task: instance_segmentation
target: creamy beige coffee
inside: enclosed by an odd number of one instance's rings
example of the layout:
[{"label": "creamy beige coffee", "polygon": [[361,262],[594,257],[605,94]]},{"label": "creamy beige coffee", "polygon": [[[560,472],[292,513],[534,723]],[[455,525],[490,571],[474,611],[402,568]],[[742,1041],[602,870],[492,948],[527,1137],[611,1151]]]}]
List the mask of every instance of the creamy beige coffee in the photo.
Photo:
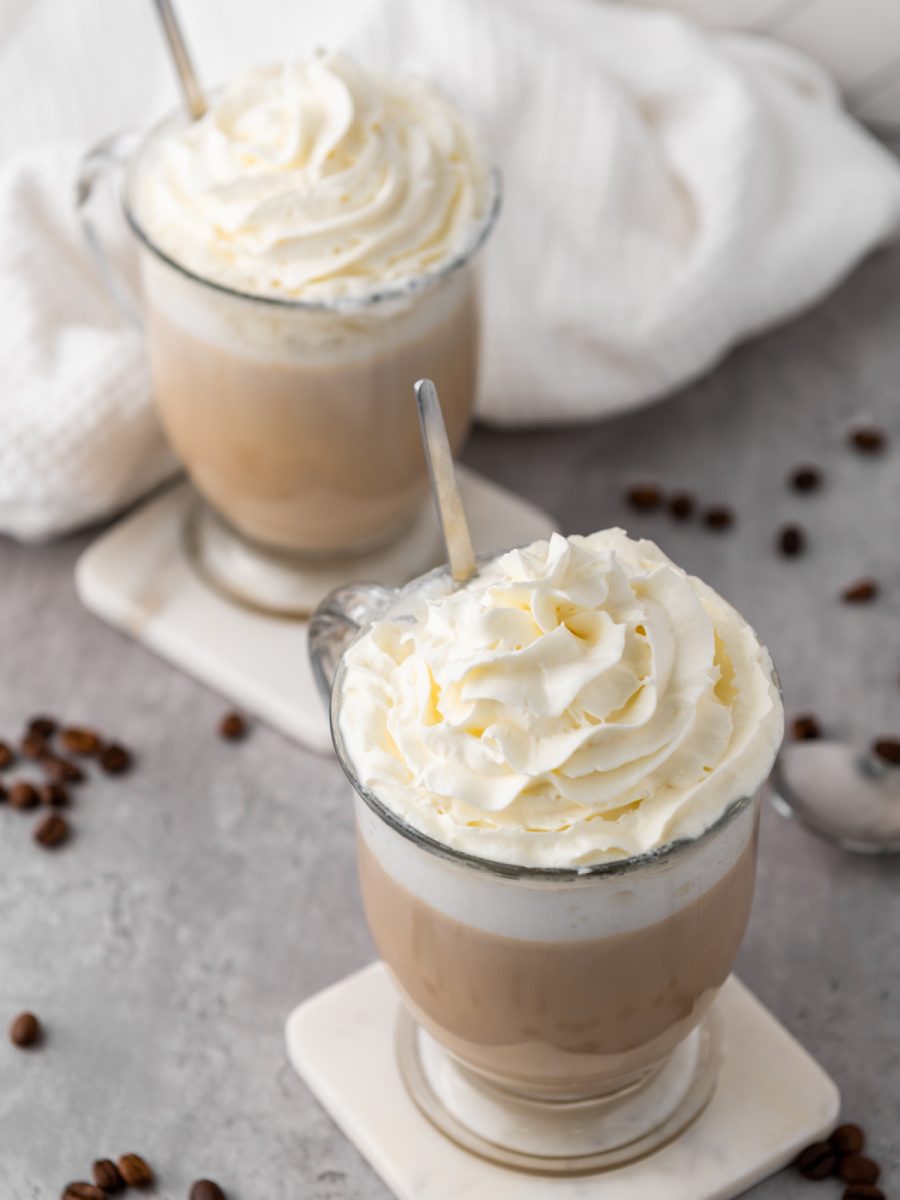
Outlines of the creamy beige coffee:
[{"label": "creamy beige coffee", "polygon": [[150,353],[160,412],[170,440],[200,490],[231,524],[254,540],[279,549],[319,552],[361,549],[387,539],[411,517],[427,482],[411,392],[414,380],[429,375],[439,387],[453,442],[458,448],[470,424],[477,379],[478,325],[476,280],[471,259],[493,216],[493,185],[480,148],[460,114],[429,85],[368,75],[345,55],[322,53],[307,61],[253,70],[223,90],[200,121],[161,128],[136,161],[129,178],[129,209],[151,252],[141,255]]},{"label": "creamy beige coffee", "polygon": [[489,562],[464,588],[449,591],[445,577],[429,578],[408,592],[347,651],[336,685],[337,744],[364,792],[357,799],[360,870],[366,912],[379,949],[419,1022],[467,1066],[510,1088],[543,1096],[585,1096],[622,1086],[660,1062],[697,1023],[729,973],[747,922],[753,889],[759,792],[781,739],[783,714],[769,656],[748,624],[714,591],[674,566],[653,544],[611,529],[588,538],[554,538]]}]

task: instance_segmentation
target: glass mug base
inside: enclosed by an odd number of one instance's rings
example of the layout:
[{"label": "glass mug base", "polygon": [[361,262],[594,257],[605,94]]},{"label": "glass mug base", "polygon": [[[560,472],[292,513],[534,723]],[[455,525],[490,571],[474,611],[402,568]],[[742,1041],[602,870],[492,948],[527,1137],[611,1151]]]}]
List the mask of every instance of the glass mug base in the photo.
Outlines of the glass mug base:
[{"label": "glass mug base", "polygon": [[528,1172],[560,1176],[586,1174],[620,1166],[651,1154],[683,1132],[703,1112],[715,1089],[721,1054],[721,1027],[714,1008],[661,1066],[618,1092],[575,1101],[541,1100],[514,1093],[467,1069],[419,1026],[405,1008],[401,1009],[396,1026],[396,1053],[401,1076],[414,1103],[439,1131],[463,1148],[491,1162]]}]

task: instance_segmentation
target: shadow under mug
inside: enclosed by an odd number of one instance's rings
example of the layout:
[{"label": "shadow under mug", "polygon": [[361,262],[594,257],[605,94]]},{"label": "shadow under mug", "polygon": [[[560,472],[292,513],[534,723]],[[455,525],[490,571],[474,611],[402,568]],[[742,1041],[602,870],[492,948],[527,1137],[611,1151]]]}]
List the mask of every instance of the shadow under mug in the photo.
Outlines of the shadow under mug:
[{"label": "shadow under mug", "polygon": [[731,971],[749,919],[755,880],[759,794],[737,798],[706,833],[637,857],[576,869],[533,868],[486,860],[447,847],[406,824],[360,781],[346,752],[340,729],[345,649],[371,622],[389,611],[396,614],[424,580],[415,581],[397,593],[375,585],[350,585],[330,595],[311,618],[308,646],[317,683],[330,709],[333,740],[339,761],[354,790],[360,881],[368,925],[405,1006],[398,1027],[398,1061],[408,1089],[423,1112],[450,1137],[481,1156],[527,1170],[563,1175],[608,1167],[645,1155],[677,1134],[702,1111],[715,1086],[718,1063],[717,1027],[712,1002]]},{"label": "shadow under mug", "polygon": [[[87,240],[105,282],[128,319],[144,330],[159,414],[173,448],[207,505],[195,511],[188,544],[196,564],[209,581],[234,598],[264,610],[309,615],[283,582],[292,572],[372,551],[395,540],[414,520],[428,487],[412,391],[414,380],[430,376],[439,388],[452,448],[457,451],[470,427],[477,383],[479,333],[477,256],[494,226],[500,207],[500,176],[494,171],[486,209],[467,246],[451,260],[411,280],[328,302],[248,294],[202,277],[169,256],[148,234],[141,218],[142,182],[161,144],[191,120],[180,110],[143,135],[119,134],[100,143],[81,162],[77,200]],[[138,300],[105,253],[90,214],[96,185],[110,170],[125,171],[120,201],[138,251],[142,298]]]}]

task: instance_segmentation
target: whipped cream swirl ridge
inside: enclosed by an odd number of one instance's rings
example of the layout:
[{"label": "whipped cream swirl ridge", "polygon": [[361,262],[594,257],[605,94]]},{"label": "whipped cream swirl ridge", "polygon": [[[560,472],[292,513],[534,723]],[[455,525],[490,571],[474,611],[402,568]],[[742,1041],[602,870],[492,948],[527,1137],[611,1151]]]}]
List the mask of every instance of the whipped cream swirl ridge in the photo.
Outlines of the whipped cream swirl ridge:
[{"label": "whipped cream swirl ridge", "polygon": [[634,541],[615,528],[586,537],[554,537],[494,559],[469,584],[455,591],[420,589],[362,635],[346,653],[337,720],[345,751],[359,779],[407,824],[449,846],[485,858],[523,865],[577,867],[647,852],[679,838],[700,836],[736,799],[755,793],[771,768],[784,729],[782,707],[769,655],[744,619],[709,587],[679,569],[650,541]]},{"label": "whipped cream swirl ridge", "polygon": [[132,190],[135,216],[152,242],[192,272],[238,290],[266,296],[317,301],[367,294],[430,274],[469,249],[486,217],[492,197],[490,176],[482,150],[461,114],[427,83],[368,75],[344,53],[322,52],[305,61],[255,68],[226,86],[200,120],[177,130],[162,130],[142,162]]}]

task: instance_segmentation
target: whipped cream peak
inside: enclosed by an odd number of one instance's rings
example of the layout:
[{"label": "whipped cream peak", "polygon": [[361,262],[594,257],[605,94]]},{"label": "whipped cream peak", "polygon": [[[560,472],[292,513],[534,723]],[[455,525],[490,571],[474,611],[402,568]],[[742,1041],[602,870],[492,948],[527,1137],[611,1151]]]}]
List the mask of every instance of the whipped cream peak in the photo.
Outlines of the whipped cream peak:
[{"label": "whipped cream peak", "polygon": [[132,199],[138,220],[154,243],[193,272],[230,287],[261,295],[320,301],[365,294],[427,275],[467,250],[488,214],[492,186],[483,151],[460,113],[432,87],[423,81],[390,79],[365,72],[346,53],[321,51],[307,60],[255,68],[233,81],[215,98],[201,120],[159,134],[139,172]]},{"label": "whipped cream peak", "polygon": [[554,537],[494,559],[467,585],[454,591],[424,589],[405,599],[405,608],[375,623],[346,653],[338,720],[343,744],[359,779],[408,824],[450,846],[489,859],[528,865],[577,867],[647,852],[682,837],[697,837],[735,800],[756,792],[770,770],[782,733],[782,707],[768,654],[744,619],[712,590],[674,565],[654,544],[612,529],[586,537]]}]

